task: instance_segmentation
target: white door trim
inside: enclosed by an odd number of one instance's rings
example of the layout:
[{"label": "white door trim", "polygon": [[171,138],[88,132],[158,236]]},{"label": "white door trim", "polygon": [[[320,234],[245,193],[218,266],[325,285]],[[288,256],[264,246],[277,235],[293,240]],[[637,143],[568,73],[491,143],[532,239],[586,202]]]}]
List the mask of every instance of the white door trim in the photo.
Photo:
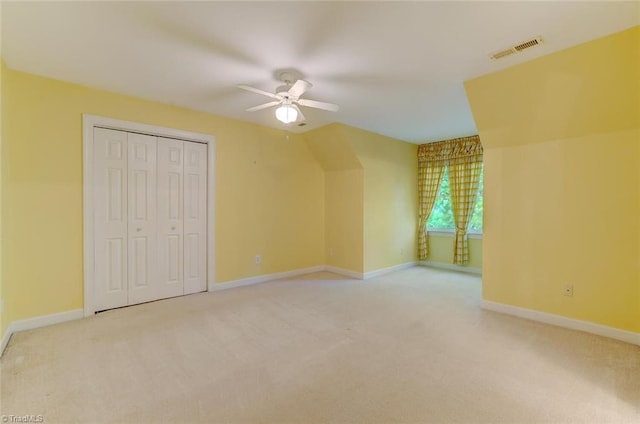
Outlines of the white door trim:
[{"label": "white door trim", "polygon": [[84,317],[95,314],[94,303],[94,283],[93,279],[94,269],[94,223],[93,216],[94,212],[93,167],[93,128],[98,127],[145,134],[161,137],[204,143],[208,145],[207,182],[207,285],[208,291],[213,291],[215,284],[215,166],[215,137],[210,135],[151,125],[120,120],[87,114],[83,114],[83,239],[84,269]]}]

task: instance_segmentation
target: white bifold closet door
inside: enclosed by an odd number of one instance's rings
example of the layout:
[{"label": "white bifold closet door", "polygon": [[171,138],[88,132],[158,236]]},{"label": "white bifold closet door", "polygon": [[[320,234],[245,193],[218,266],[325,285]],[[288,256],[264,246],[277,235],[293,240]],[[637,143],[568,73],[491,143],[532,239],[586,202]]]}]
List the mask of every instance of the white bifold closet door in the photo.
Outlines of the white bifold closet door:
[{"label": "white bifold closet door", "polygon": [[128,303],[128,218],[128,175],[127,154],[128,148],[127,133],[94,128],[94,184],[95,188],[94,205],[94,294],[95,310],[102,310],[125,305]]},{"label": "white bifold closet door", "polygon": [[96,311],[206,290],[206,204],[207,146],[203,144],[106,129],[94,128],[94,180],[95,184],[94,213],[94,278]]},{"label": "white bifold closet door", "polygon": [[178,296],[184,293],[183,276],[183,231],[184,220],[183,215],[184,193],[184,174],[183,170],[184,162],[184,142],[179,140],[158,138],[158,256],[159,260],[158,267],[158,276],[162,297]]},{"label": "white bifold closet door", "polygon": [[156,230],[156,137],[139,134],[127,133],[128,147],[128,249],[128,304],[135,304],[158,299],[157,278],[155,274],[158,261],[157,255]]},{"label": "white bifold closet door", "polygon": [[206,278],[207,264],[206,260],[207,208],[206,204],[207,194],[207,185],[206,181],[207,171],[207,146],[199,143],[185,143],[184,150],[185,155],[184,176],[184,288],[185,294],[203,291],[207,289]]}]

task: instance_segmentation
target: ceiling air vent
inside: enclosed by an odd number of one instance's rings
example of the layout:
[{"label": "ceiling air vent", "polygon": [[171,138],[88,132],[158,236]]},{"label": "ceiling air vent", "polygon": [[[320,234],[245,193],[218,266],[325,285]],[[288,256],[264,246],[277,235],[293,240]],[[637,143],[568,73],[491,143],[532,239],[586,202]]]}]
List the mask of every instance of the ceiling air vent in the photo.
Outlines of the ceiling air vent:
[{"label": "ceiling air vent", "polygon": [[517,53],[529,48],[533,47],[542,43],[542,37],[536,37],[536,38],[520,43],[516,45],[500,51],[494,53],[490,55],[491,59],[499,59],[512,54]]}]

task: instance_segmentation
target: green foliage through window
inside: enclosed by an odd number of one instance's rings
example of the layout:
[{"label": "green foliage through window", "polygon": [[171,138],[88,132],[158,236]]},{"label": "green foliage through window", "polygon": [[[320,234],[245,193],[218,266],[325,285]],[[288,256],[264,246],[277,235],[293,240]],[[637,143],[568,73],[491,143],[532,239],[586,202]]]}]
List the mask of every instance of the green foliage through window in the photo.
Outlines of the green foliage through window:
[{"label": "green foliage through window", "polygon": [[[445,169],[438,195],[432,211],[427,223],[427,228],[435,230],[440,229],[455,229],[455,222],[452,209],[448,173],[445,167]],[[475,232],[482,232],[483,210],[483,169],[480,175],[479,188],[473,213],[470,222],[468,230]]]}]

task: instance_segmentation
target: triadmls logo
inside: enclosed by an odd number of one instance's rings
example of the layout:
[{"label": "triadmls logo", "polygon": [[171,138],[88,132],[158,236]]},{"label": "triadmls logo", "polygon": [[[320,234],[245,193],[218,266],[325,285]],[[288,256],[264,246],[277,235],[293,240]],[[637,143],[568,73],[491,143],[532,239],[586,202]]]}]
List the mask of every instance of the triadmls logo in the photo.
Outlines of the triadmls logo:
[{"label": "triadmls logo", "polygon": [[45,422],[44,415],[2,415],[2,423],[41,423]]}]

